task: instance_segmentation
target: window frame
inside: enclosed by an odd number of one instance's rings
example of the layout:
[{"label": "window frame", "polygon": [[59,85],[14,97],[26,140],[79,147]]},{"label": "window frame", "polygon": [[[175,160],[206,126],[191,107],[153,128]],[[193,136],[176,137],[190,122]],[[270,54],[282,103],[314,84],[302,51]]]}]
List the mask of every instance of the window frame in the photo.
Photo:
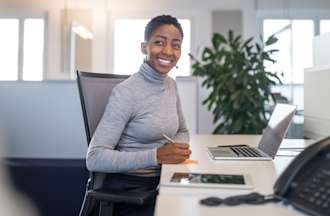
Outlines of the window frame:
[{"label": "window frame", "polygon": [[[43,19],[44,23],[44,34],[43,55],[42,61],[43,63],[43,70],[42,77],[41,81],[45,79],[47,75],[47,60],[46,53],[48,53],[48,46],[47,48],[48,40],[48,34],[47,36],[48,28],[48,16],[47,12],[43,11],[35,10],[26,10],[6,9],[0,9],[0,19],[18,19],[19,23],[19,33],[18,39],[19,37],[18,48],[18,63],[17,80],[12,80],[15,81],[26,81],[24,80],[23,79],[23,61],[24,43],[24,20],[27,19]],[[8,80],[1,80],[4,81],[10,81]]]}]

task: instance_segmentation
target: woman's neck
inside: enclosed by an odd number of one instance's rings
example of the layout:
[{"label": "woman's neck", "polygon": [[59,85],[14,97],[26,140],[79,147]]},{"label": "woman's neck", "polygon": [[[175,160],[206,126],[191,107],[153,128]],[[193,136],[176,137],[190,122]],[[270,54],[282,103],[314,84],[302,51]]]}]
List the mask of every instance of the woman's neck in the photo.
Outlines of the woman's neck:
[{"label": "woman's neck", "polygon": [[162,74],[157,71],[151,66],[146,62],[141,65],[139,73],[140,73],[149,81],[154,83],[158,83],[162,84],[167,77],[167,74]]}]

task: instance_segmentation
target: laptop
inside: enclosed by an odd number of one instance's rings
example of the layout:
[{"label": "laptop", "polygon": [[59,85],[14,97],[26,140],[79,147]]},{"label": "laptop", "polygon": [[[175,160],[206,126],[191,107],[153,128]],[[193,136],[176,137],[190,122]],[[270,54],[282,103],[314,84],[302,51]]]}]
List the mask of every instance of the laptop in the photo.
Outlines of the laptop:
[{"label": "laptop", "polygon": [[232,145],[228,146],[208,147],[208,151],[212,159],[217,160],[272,160],[275,156],[293,118],[296,108],[294,105],[284,104],[277,104],[273,112],[266,128],[264,129],[262,137],[259,143],[257,148],[246,146],[248,145]]}]

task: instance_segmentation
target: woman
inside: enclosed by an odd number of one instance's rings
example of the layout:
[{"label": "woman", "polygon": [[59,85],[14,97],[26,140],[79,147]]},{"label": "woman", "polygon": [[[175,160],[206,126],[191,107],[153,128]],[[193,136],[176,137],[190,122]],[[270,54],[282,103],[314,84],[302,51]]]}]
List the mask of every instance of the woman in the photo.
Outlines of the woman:
[{"label": "woman", "polygon": [[[159,180],[161,164],[170,163],[174,164],[182,162],[190,156],[189,144],[189,135],[185,122],[175,81],[166,74],[175,66],[180,57],[183,34],[182,28],[176,18],[168,15],[154,17],[145,27],[145,42],[141,43],[141,50],[146,58],[139,71],[126,80],[119,84],[114,88],[103,116],[95,132],[88,149],[87,158],[87,166],[90,171],[112,173],[106,180],[106,186],[113,189],[126,190],[156,190]],[[116,204],[115,214],[122,215],[153,215],[154,203],[142,207],[131,205]],[[172,138],[175,142],[171,143],[164,138],[163,133]]]}]

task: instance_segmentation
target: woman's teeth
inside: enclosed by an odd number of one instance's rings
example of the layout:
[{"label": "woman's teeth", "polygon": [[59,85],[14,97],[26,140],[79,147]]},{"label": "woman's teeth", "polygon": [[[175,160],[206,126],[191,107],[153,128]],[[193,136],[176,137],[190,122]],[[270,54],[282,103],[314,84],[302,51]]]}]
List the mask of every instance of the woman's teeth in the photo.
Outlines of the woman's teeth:
[{"label": "woman's teeth", "polygon": [[172,62],[170,60],[160,59],[159,57],[158,61],[162,64],[169,64]]}]

